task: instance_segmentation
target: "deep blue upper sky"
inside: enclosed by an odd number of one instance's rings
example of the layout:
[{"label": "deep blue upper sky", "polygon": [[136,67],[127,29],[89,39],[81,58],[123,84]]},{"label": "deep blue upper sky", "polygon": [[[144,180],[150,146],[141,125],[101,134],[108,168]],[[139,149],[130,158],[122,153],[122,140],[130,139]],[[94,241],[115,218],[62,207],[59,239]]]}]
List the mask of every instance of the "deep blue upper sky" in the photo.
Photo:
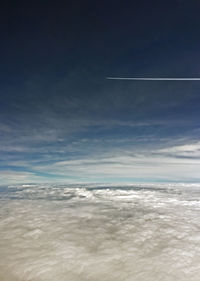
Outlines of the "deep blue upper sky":
[{"label": "deep blue upper sky", "polygon": [[1,37],[0,52],[1,60],[0,69],[0,178],[2,183],[30,182],[121,182],[144,181],[199,181],[200,155],[200,110],[200,82],[163,82],[116,81],[106,80],[105,76],[152,77],[200,77],[200,23],[199,19],[200,3],[196,1],[175,0],[165,2],[159,1],[75,1],[71,3],[67,1],[11,1],[3,5],[0,12],[0,33]]}]

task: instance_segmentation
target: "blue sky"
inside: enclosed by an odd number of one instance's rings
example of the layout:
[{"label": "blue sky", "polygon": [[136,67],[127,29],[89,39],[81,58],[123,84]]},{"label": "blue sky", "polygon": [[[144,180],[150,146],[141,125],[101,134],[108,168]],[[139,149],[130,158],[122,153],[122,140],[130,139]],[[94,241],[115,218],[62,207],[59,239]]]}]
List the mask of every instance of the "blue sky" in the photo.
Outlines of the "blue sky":
[{"label": "blue sky", "polygon": [[44,3],[18,1],[18,4],[6,5],[2,11],[1,47],[0,116],[0,175],[1,183],[42,182],[106,182],[199,181],[200,155],[200,129],[199,124],[200,82],[196,81],[158,82],[148,81],[116,81],[106,80],[105,76],[168,77],[200,77],[199,67],[200,63],[199,14],[200,5],[195,1],[170,1],[161,5],[160,1],[143,1],[139,4],[129,1],[122,3],[115,1],[96,3],[89,1],[70,4],[48,2],[48,6]]}]

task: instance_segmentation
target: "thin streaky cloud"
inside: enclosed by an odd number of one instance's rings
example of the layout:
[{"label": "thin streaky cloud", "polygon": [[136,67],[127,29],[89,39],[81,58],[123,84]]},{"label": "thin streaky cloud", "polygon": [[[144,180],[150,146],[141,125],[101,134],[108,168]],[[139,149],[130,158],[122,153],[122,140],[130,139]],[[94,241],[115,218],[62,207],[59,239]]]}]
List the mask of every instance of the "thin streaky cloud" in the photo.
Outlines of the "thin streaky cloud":
[{"label": "thin streaky cloud", "polygon": [[107,80],[132,80],[149,81],[200,81],[200,78],[194,78],[190,77],[192,78],[186,77],[178,78],[166,77],[168,78],[157,77],[153,78],[147,77],[137,77],[139,78],[135,77],[106,77]]}]

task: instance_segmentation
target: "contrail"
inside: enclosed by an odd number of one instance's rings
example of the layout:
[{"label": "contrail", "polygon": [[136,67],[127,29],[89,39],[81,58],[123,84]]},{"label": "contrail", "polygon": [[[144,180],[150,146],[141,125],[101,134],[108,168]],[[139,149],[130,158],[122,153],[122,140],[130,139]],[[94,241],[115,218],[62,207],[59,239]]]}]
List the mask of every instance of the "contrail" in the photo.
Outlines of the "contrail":
[{"label": "contrail", "polygon": [[149,81],[200,81],[200,78],[190,78],[186,77],[178,78],[171,78],[171,77],[166,78],[154,77],[156,78],[144,77],[137,77],[139,78],[135,77],[106,77],[106,79],[111,80],[132,80]]}]

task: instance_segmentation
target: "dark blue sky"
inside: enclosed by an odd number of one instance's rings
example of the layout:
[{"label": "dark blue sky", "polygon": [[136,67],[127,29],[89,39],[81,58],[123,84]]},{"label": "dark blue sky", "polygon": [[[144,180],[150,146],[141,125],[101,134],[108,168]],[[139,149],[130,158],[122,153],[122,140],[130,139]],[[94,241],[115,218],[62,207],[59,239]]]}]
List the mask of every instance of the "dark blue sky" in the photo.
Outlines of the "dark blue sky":
[{"label": "dark blue sky", "polygon": [[197,1],[175,1],[76,1],[71,2],[31,1],[9,1],[1,6],[0,17],[1,21],[0,28],[1,37],[0,52],[1,57],[0,72],[0,175],[1,183],[32,182],[121,182],[144,181],[199,181],[200,155],[200,115],[199,111],[200,101],[200,81],[166,82],[112,81],[104,79],[106,76],[153,77],[200,77],[200,23],[199,19],[200,5]]}]

